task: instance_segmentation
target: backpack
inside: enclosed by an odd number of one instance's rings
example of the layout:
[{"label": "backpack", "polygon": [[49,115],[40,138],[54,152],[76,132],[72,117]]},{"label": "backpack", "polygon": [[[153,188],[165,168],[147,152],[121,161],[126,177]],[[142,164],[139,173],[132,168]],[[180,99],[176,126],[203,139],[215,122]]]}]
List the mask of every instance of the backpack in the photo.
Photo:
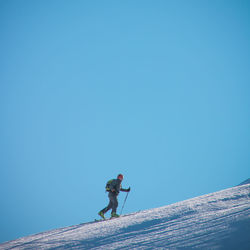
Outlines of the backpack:
[{"label": "backpack", "polygon": [[106,188],[105,186],[106,192],[111,191],[110,187],[112,182],[115,180],[113,179],[109,180],[106,184]]}]

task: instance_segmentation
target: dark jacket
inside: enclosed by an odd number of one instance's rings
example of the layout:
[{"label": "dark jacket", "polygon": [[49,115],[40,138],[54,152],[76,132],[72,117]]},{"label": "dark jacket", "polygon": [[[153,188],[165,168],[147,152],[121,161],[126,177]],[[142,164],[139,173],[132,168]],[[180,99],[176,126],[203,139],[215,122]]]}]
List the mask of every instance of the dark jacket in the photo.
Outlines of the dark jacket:
[{"label": "dark jacket", "polygon": [[128,192],[128,189],[123,189],[121,185],[121,180],[119,179],[115,179],[111,182],[110,187],[111,192],[112,192],[118,195],[120,191],[127,192]]}]

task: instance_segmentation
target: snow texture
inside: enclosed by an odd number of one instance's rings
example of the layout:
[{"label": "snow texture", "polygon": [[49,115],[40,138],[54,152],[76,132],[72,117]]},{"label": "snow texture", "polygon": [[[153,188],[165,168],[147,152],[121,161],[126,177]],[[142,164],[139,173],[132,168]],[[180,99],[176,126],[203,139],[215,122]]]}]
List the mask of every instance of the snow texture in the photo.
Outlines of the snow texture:
[{"label": "snow texture", "polygon": [[147,210],[123,216],[119,218],[110,220],[86,223],[41,233],[1,244],[0,249],[242,249],[250,249],[250,184],[246,184],[217,192],[205,195],[163,207]]}]

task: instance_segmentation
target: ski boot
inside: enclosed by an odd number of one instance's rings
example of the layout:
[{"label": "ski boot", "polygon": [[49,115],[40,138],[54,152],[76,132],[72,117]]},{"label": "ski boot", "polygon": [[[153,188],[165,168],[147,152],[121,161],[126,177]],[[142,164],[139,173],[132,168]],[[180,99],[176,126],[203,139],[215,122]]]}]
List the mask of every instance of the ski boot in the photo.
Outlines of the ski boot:
[{"label": "ski boot", "polygon": [[120,216],[114,212],[111,213],[111,218],[118,218]]},{"label": "ski boot", "polygon": [[97,214],[100,216],[105,220],[105,217],[103,212],[101,211]]}]

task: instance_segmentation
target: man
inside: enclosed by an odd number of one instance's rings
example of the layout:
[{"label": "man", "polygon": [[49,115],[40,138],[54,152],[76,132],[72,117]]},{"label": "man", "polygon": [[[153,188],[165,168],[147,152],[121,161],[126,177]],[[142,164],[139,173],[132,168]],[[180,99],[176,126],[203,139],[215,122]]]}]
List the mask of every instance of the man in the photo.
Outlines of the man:
[{"label": "man", "polygon": [[108,206],[101,210],[98,214],[104,219],[105,219],[104,214],[107,212],[111,209],[112,209],[111,215],[111,219],[113,217],[119,217],[119,216],[116,212],[118,206],[118,202],[117,197],[120,191],[126,192],[130,192],[130,186],[128,189],[124,189],[121,187],[121,183],[123,179],[123,175],[121,174],[119,174],[116,179],[111,180],[108,188],[106,188],[109,193],[108,195],[109,199],[109,203]]}]

